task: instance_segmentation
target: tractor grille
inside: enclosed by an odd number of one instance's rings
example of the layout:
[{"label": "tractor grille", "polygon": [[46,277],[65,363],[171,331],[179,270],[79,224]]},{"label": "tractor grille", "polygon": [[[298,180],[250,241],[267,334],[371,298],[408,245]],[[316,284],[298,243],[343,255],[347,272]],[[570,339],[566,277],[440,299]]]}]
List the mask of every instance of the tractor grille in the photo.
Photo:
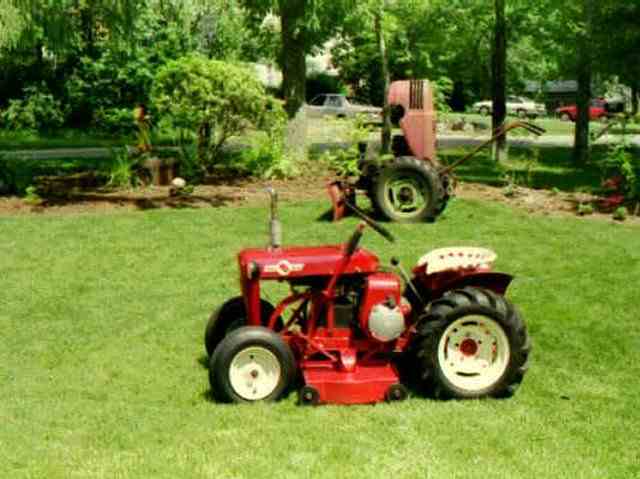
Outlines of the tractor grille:
[{"label": "tractor grille", "polygon": [[410,80],[410,109],[423,109],[424,85],[424,80]]}]

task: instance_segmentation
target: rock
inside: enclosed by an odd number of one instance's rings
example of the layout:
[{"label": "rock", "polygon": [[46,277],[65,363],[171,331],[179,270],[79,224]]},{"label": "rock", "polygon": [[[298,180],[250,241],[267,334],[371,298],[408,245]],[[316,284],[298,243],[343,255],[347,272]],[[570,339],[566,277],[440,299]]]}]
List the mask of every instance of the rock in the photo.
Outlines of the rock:
[{"label": "rock", "polygon": [[185,182],[187,181],[180,177],[176,177],[171,181],[171,185],[176,188],[180,189],[185,187],[187,183]]}]

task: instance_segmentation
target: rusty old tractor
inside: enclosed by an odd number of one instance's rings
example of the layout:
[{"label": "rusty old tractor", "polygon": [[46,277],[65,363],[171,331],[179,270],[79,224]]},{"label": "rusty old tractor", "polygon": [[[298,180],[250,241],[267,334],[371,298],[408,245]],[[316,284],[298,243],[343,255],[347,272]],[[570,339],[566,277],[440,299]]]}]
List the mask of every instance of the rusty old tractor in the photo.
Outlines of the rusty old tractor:
[{"label": "rusty old tractor", "polygon": [[329,183],[327,187],[332,203],[334,221],[351,212],[356,202],[356,192],[364,192],[369,199],[375,212],[387,220],[402,222],[434,221],[444,210],[452,193],[454,184],[453,170],[512,129],[523,128],[536,135],[541,135],[545,131],[538,126],[524,121],[516,121],[505,125],[493,132],[493,136],[479,145],[468,154],[453,164],[445,166],[439,163],[436,154],[436,112],[434,108],[433,90],[428,80],[402,80],[391,83],[387,100],[395,109],[403,135],[394,136],[391,147],[393,159],[389,161],[382,161],[367,154],[367,143],[360,144],[359,176],[355,182],[349,182],[342,179]]}]

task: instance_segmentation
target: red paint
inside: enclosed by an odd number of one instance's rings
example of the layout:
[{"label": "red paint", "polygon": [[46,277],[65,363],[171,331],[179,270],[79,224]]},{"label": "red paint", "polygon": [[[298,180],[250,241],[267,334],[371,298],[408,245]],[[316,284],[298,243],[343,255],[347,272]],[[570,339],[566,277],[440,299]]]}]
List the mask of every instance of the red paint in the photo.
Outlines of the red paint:
[{"label": "red paint", "polygon": [[[402,282],[395,274],[380,270],[379,258],[367,249],[357,248],[350,257],[344,244],[330,246],[245,249],[238,256],[241,286],[248,313],[248,324],[253,325],[267,324],[273,330],[281,317],[286,324],[280,332],[284,340],[291,346],[306,384],[318,390],[321,403],[357,404],[383,401],[390,386],[400,383],[400,379],[392,361],[392,354],[406,350],[415,332],[413,325],[422,311],[413,309],[402,297]],[[486,287],[502,294],[511,280],[511,276],[492,272],[487,268],[471,268],[439,272],[431,275],[426,275],[426,266],[414,267],[414,283],[427,293],[429,300],[436,299],[449,289],[470,285]],[[404,317],[406,330],[397,340],[383,343],[368,334],[368,323],[373,307],[382,304],[392,309],[398,306]],[[260,318],[261,281],[286,281],[292,284],[293,292],[279,302],[270,318]],[[342,303],[341,316],[337,315],[334,304],[348,284],[357,292],[351,310]],[[473,340],[464,340],[459,350],[466,355],[476,354],[477,346]]]},{"label": "red paint", "polygon": [[312,386],[318,390],[321,403],[345,404],[362,404],[380,402],[385,400],[385,395],[390,386],[399,382],[399,376],[389,361],[378,361],[359,364],[355,370],[346,372],[330,364],[309,362],[302,364],[302,368],[305,384]]},{"label": "red paint", "polygon": [[477,344],[473,339],[467,338],[462,341],[459,348],[462,354],[466,356],[471,356],[475,355],[478,349],[478,345]]},{"label": "red paint", "polygon": [[388,96],[390,105],[401,105],[404,109],[404,115],[400,121],[400,126],[407,142],[414,156],[419,159],[426,159],[435,162],[436,144],[435,126],[436,114],[433,104],[433,94],[429,80],[402,80],[391,83]]}]

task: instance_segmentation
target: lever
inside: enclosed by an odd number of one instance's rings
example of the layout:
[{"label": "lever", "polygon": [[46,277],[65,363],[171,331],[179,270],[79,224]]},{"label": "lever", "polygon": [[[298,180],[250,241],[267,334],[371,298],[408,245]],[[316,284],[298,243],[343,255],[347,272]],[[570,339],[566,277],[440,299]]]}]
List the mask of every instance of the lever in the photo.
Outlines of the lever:
[{"label": "lever", "polygon": [[400,274],[407,285],[411,290],[414,294],[417,299],[422,303],[423,307],[426,306],[426,303],[420,294],[407,273],[401,264],[399,259],[396,257],[392,257],[390,261],[392,266],[397,269]]}]

